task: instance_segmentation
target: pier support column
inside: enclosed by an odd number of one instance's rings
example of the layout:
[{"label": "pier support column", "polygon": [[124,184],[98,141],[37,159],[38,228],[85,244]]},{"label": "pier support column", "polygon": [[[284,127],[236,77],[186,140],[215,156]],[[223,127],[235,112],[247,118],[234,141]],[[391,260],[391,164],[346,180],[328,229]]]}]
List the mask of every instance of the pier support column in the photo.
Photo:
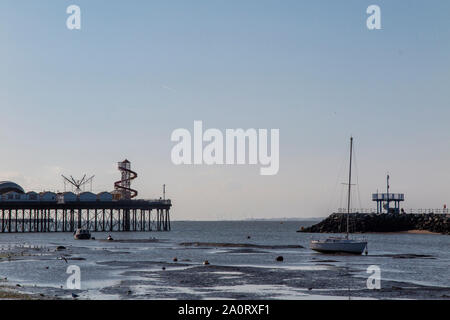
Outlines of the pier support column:
[{"label": "pier support column", "polygon": [[102,221],[103,219],[102,224],[102,231],[104,232],[106,231],[105,226],[105,209],[103,209],[102,216]]},{"label": "pier support column", "polygon": [[95,209],[94,214],[95,214],[94,223],[94,231],[96,232],[98,231],[97,227],[98,229],[97,224],[97,209]]},{"label": "pier support column", "polygon": [[55,215],[54,228],[54,232],[58,232],[58,209],[55,209]]},{"label": "pier support column", "polygon": [[124,209],[123,211],[124,215],[123,220],[123,230],[126,231],[130,231],[130,219],[131,221],[130,213],[130,209]]},{"label": "pier support column", "polygon": [[8,210],[8,233],[11,233],[11,223],[12,217],[11,218],[12,213],[11,215],[11,210],[12,209]]},{"label": "pier support column", "polygon": [[110,209],[110,231],[113,231],[113,209]]},{"label": "pier support column", "polygon": [[82,210],[80,209],[78,209],[78,215],[77,228],[80,228],[78,229],[82,228]]},{"label": "pier support column", "polygon": [[171,210],[167,209],[167,213],[168,227],[168,231],[172,230],[171,229],[170,220],[170,211]]}]

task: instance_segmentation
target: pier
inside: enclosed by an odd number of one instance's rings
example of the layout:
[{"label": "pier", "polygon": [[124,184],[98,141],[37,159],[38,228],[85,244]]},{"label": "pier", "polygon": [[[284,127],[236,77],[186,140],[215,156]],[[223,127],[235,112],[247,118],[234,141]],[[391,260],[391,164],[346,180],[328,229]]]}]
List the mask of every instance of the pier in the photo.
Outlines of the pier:
[{"label": "pier", "polygon": [[131,188],[131,181],[137,178],[137,173],[131,170],[131,163],[126,159],[118,164],[118,168],[121,174],[121,180],[114,182],[114,192],[101,192],[97,194],[81,190],[85,185],[92,182],[94,176],[87,178],[85,174],[82,179],[68,178],[63,175],[65,187],[67,183],[73,187],[76,193],[71,192],[57,193],[46,191],[39,193],[32,191],[26,193],[20,185],[10,181],[0,181],[0,233],[73,232],[81,228],[92,232],[153,231],[170,231],[170,210],[172,206],[171,200],[165,198],[165,184],[163,191],[163,197],[157,200],[135,199],[139,192]]},{"label": "pier", "polygon": [[64,203],[52,202],[10,201],[0,201],[0,233],[6,233],[73,232],[79,228],[86,229],[92,232],[123,232],[132,231],[136,232],[155,231],[170,231],[170,209],[172,205],[171,200],[161,200],[124,200],[104,202],[98,201],[80,201]]}]

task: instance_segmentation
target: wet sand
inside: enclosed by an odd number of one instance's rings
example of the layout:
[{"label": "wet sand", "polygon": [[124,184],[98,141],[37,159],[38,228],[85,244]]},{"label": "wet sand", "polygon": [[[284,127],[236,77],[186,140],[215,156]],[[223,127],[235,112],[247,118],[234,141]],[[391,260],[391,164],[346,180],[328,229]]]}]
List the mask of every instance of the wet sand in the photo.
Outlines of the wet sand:
[{"label": "wet sand", "polygon": [[[203,265],[203,261],[188,259],[182,256],[177,256],[178,262],[170,260],[142,260],[138,261],[120,260],[89,261],[91,249],[87,248],[69,247],[60,250],[56,246],[34,247],[25,247],[17,246],[1,252],[0,263],[8,263],[22,260],[45,261],[51,270],[56,266],[66,265],[64,261],[76,260],[94,264],[97,269],[106,273],[115,269],[120,279],[114,283],[103,285],[95,289],[72,290],[60,287],[19,283],[10,283],[6,280],[0,284],[0,298],[11,299],[72,299],[72,293],[79,295],[79,299],[186,299],[190,300],[211,299],[364,299],[450,299],[450,288],[418,285],[404,282],[383,280],[381,290],[369,290],[366,285],[367,277],[356,268],[343,266],[330,256],[317,256],[299,266],[284,263],[255,266],[248,265],[214,265],[214,256],[209,256],[210,265]],[[181,247],[227,248],[218,254],[245,254],[267,250],[299,248],[294,245],[263,246],[250,244],[210,243],[180,243]],[[379,255],[391,259],[434,259],[432,256],[408,254]],[[124,254],[131,253],[123,249],[116,253]],[[268,252],[271,256],[275,255],[273,251]]]}]

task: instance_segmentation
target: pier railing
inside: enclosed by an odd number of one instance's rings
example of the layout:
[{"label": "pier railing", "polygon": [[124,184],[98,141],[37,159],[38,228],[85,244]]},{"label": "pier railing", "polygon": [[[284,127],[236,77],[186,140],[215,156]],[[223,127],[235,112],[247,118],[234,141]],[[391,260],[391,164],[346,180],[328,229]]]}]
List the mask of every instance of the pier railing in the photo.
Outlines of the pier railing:
[{"label": "pier railing", "polygon": [[[404,212],[399,213],[401,214],[448,214],[450,213],[449,209],[445,209],[441,208],[442,209],[404,209]],[[375,208],[371,209],[363,208],[351,208],[349,213],[357,213],[366,214],[377,213],[377,211]],[[347,213],[348,210],[345,208],[339,208],[336,213]]]}]

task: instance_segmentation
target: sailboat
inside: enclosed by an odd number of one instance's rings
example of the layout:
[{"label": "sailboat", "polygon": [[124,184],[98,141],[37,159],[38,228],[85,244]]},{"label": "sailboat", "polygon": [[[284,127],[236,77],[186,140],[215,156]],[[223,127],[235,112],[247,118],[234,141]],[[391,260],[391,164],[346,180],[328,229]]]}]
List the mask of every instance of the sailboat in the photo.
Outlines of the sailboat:
[{"label": "sailboat", "polygon": [[351,193],[352,165],[353,141],[353,136],[350,139],[350,158],[349,175],[348,192],[347,215],[347,228],[345,237],[330,237],[325,239],[319,240],[311,240],[310,244],[310,248],[315,251],[323,253],[341,253],[358,254],[362,254],[367,247],[367,241],[362,240],[350,239],[349,219],[350,215]]}]

